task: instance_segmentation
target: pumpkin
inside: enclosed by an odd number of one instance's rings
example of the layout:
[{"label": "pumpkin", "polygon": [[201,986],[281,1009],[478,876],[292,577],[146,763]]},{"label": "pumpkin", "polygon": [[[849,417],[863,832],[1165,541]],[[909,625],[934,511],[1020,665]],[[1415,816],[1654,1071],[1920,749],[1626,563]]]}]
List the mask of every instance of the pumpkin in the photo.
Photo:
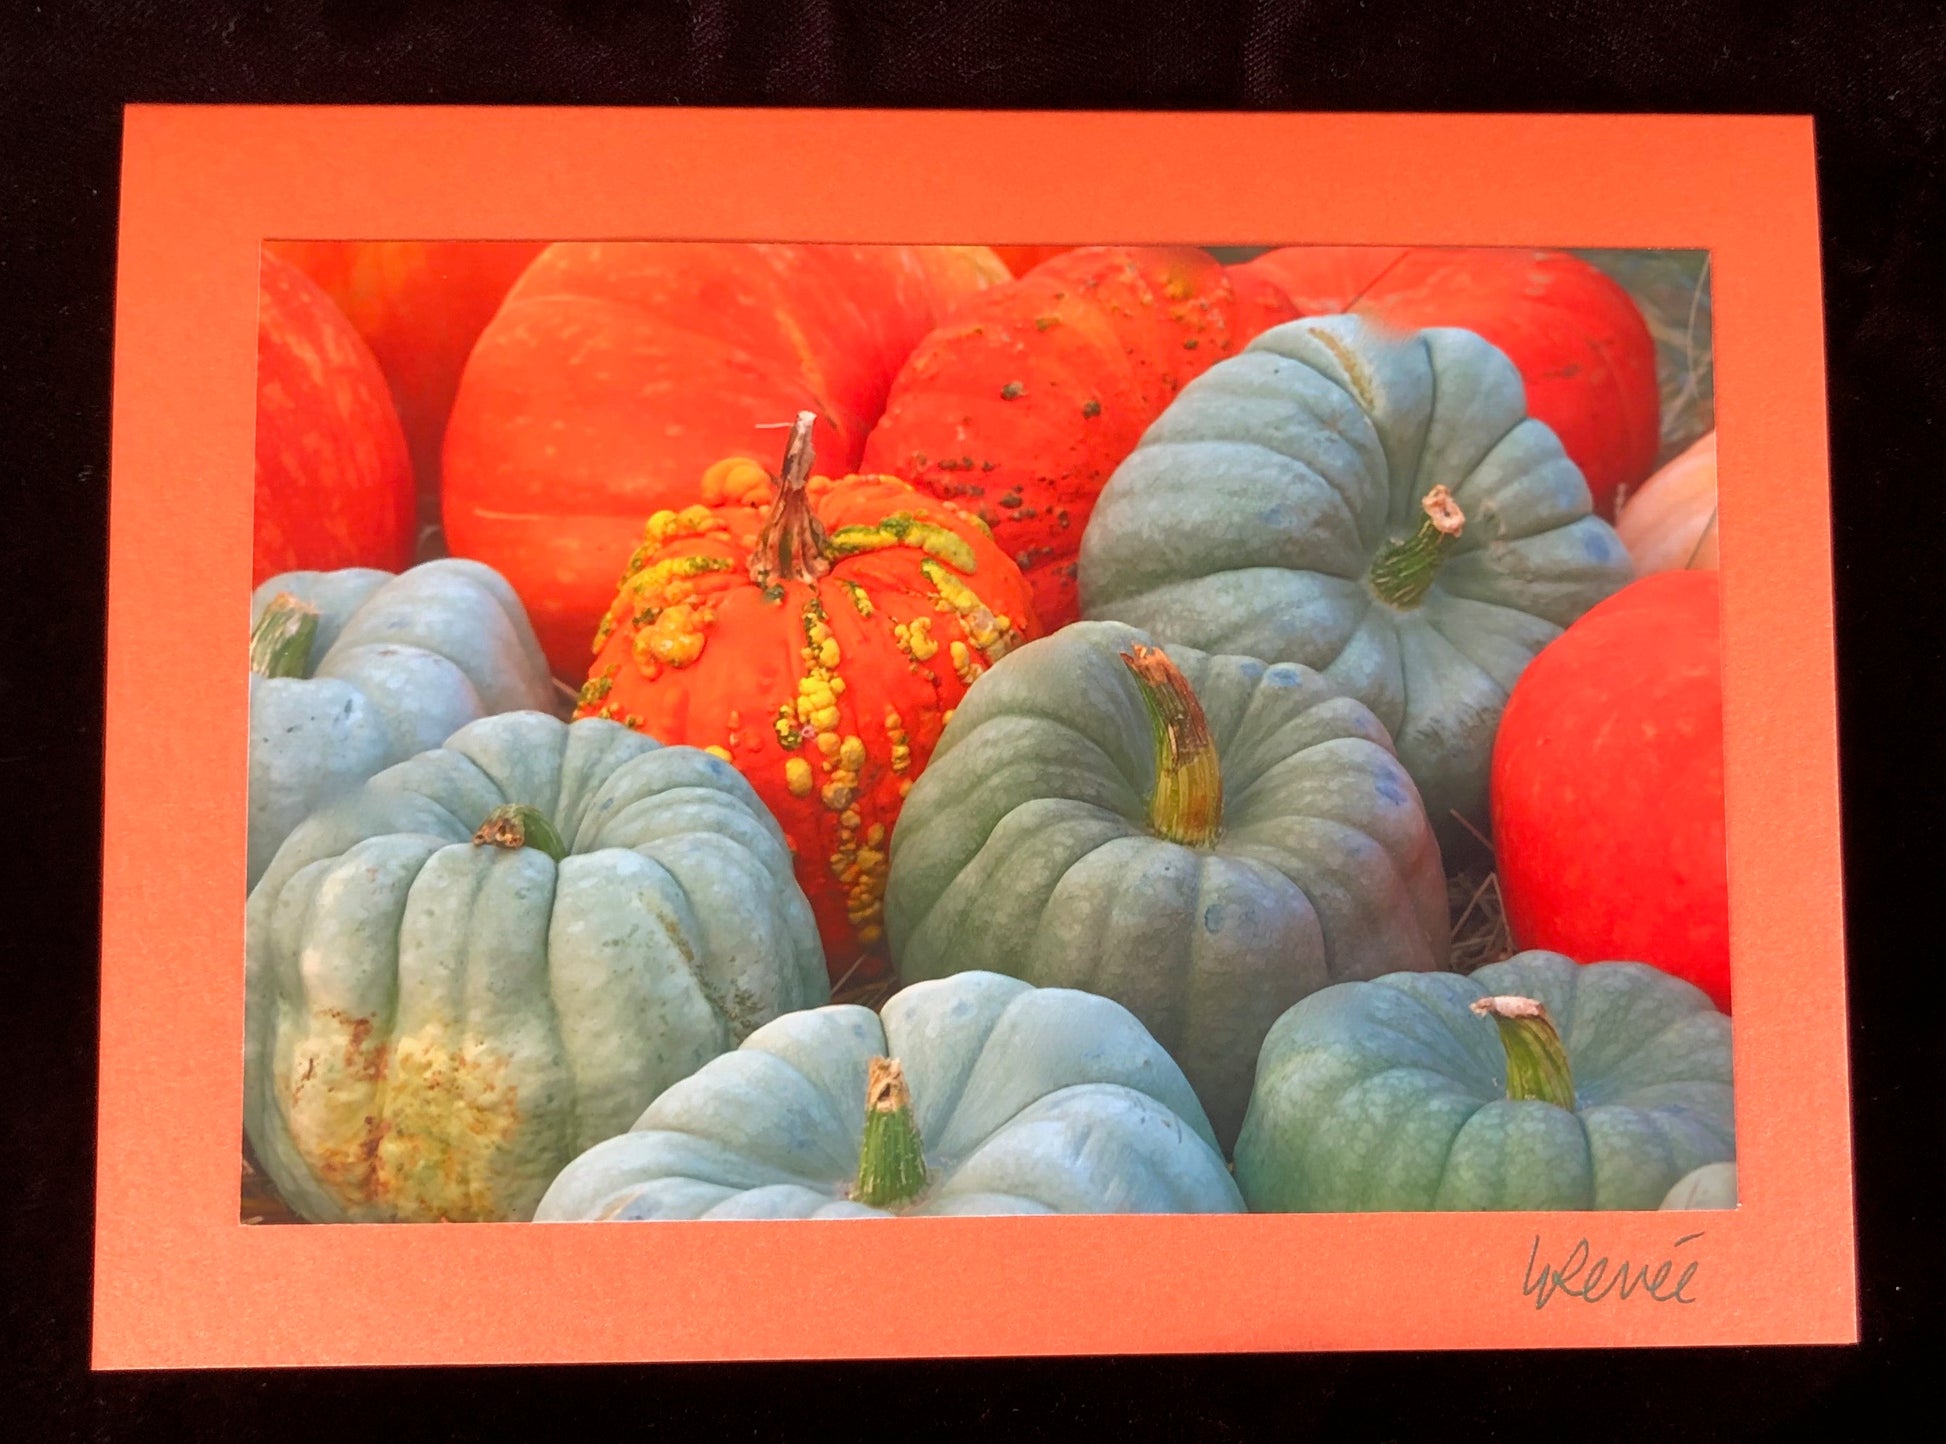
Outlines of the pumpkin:
[{"label": "pumpkin", "polygon": [[607,721],[564,722],[537,712],[510,712],[478,720],[310,817],[290,835],[248,900],[244,1125],[249,1143],[285,1199],[309,1221],[522,1221],[567,1161],[623,1129],[663,1090],[780,1014],[829,999],[814,928],[779,829],[735,769],[694,748],[668,747]]},{"label": "pumpkin", "polygon": [[1731,1006],[1718,573],[1680,570],[1645,577],[1591,611],[1544,651],[1517,685],[1507,707],[1493,758],[1492,807],[1499,885],[1515,944],[1589,956],[1633,956],[1695,983],[1727,1013]]},{"label": "pumpkin", "polygon": [[1731,1161],[1707,1164],[1686,1175],[1673,1186],[1660,1205],[1663,1210],[1727,1209],[1738,1207],[1737,1182],[1737,1165]]},{"label": "pumpkin", "polygon": [[1660,396],[1655,342],[1639,309],[1623,287],[1589,263],[1563,251],[1504,248],[1291,247],[1265,253],[1240,269],[1277,285],[1303,316],[1351,311],[1397,330],[1460,327],[1481,335],[1511,359],[1525,380],[1529,413],[1552,429],[1587,480],[1597,516],[1612,517],[1616,490],[1642,482],[1656,465],[1660,436]]},{"label": "pumpkin", "polygon": [[374,567],[398,571],[411,563],[415,542],[413,481],[404,436],[383,374],[367,345],[327,295],[303,274],[273,254],[261,256],[258,326],[253,582],[284,571]]},{"label": "pumpkin", "polygon": [[441,510],[453,554],[480,558],[504,573],[526,601],[556,675],[577,683],[586,670],[590,642],[647,515],[693,504],[698,477],[716,460],[736,453],[760,461],[774,453],[767,426],[809,409],[818,415],[817,449],[839,473],[852,469],[905,353],[959,302],[1007,273],[985,248],[629,242],[555,244],[529,265],[481,336],[466,365],[448,424],[443,462]]},{"label": "pumpkin", "polygon": [[1128,1007],[1182,1066],[1226,1148],[1242,1118],[1257,1048],[1272,1022],[1303,995],[1338,980],[1443,964],[1449,939],[1439,854],[1415,790],[1373,714],[1306,668],[1155,646],[1148,634],[1114,623],[1082,622],[1012,652],[970,687],[911,794],[893,836],[885,912],[896,971],[909,982],[980,969],[1105,995]]},{"label": "pumpkin", "polygon": [[814,413],[804,412],[788,442],[780,479],[746,458],[729,459],[704,473],[697,505],[652,516],[604,624],[577,715],[610,718],[667,740],[705,747],[739,767],[783,827],[797,858],[798,878],[814,908],[835,979],[862,966],[861,981],[882,972],[882,902],[888,837],[905,796],[970,681],[1036,629],[1024,580],[975,520],[890,476],[812,477]]},{"label": "pumpkin", "polygon": [[265,248],[303,271],[329,295],[367,343],[387,378],[408,446],[417,483],[418,519],[421,530],[439,525],[438,483],[443,435],[461,373],[472,346],[519,274],[544,247],[536,242],[272,241]]},{"label": "pumpkin", "polygon": [[1530,950],[1467,975],[1404,973],[1320,990],[1279,1018],[1263,1044],[1249,1108],[1235,1152],[1235,1177],[1253,1212],[1655,1209],[1677,1181],[1701,1165],[1735,1157],[1730,1022],[1694,987],[1635,961],[1578,964],[1558,954]]},{"label": "pumpkin", "polygon": [[1551,431],[1525,414],[1520,375],[1504,355],[1472,332],[1439,328],[1397,336],[1353,316],[1309,318],[1272,329],[1192,383],[1146,433],[1103,490],[1080,551],[1081,600],[1089,617],[1117,619],[1187,646],[1309,666],[1369,706],[1388,730],[1442,837],[1454,837],[1452,813],[1484,821],[1490,751],[1505,698],[1529,660],[1577,616],[1630,579],[1630,560],[1608,525],[1591,515],[1587,486]]},{"label": "pumpkin", "polygon": [[1718,563],[1716,433],[1711,430],[1670,461],[1624,501],[1615,529],[1632,556],[1638,576],[1678,568],[1717,569]]},{"label": "pumpkin", "polygon": [[1187,382],[1293,311],[1268,283],[1225,268],[1204,252],[1190,248],[1085,247],[1057,256],[1018,280],[982,294],[918,345],[893,385],[883,416],[866,444],[862,469],[890,473],[975,509],[1032,584],[1036,613],[1050,631],[1077,618],[1076,553],[1100,488],[1140,435]]},{"label": "pumpkin", "polygon": [[319,806],[395,763],[438,745],[465,724],[493,712],[556,709],[556,691],[521,604],[503,578],[477,562],[450,559],[428,562],[398,575],[371,569],[286,573],[267,579],[252,597],[248,881],[253,887],[288,832]]},{"label": "pumpkin", "polygon": [[599,1144],[564,1168],[535,1211],[538,1222],[1026,1214],[1235,1213],[1243,1206],[1195,1095],[1172,1060],[1127,1011],[1105,998],[974,971],[905,989],[888,1000],[881,1015],[858,1006],[830,1006],[780,1017],[657,1098],[628,1132]]}]

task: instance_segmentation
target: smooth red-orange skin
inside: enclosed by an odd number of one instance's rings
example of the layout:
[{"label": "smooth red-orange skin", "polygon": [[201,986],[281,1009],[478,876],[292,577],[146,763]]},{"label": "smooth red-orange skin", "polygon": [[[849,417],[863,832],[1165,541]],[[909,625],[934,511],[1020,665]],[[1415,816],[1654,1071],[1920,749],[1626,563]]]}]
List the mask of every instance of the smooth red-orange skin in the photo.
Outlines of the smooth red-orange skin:
[{"label": "smooth red-orange skin", "polygon": [[[836,559],[816,585],[788,580],[779,596],[767,596],[751,581],[746,567],[769,507],[736,503],[770,496],[768,478],[754,465],[740,483],[696,489],[709,500],[710,531],[643,546],[629,564],[634,576],[672,559],[704,557],[726,564],[692,579],[682,604],[711,615],[699,625],[701,651],[682,664],[642,668],[637,659],[636,601],[625,582],[610,609],[576,717],[606,716],[668,743],[715,749],[741,771],[781,824],[796,857],[796,875],[814,908],[833,980],[867,981],[887,970],[879,908],[891,832],[910,784],[923,768],[969,682],[954,666],[953,643],[968,646],[969,674],[1005,652],[983,653],[957,613],[943,609],[919,549],[899,545]],[[950,573],[1011,629],[1015,646],[1040,634],[1025,579],[970,517],[890,476],[813,477],[807,495],[828,533],[906,513],[950,531],[972,550],[973,571]],[[837,715],[791,746],[778,729],[780,707],[793,709],[787,732],[804,725],[798,703],[834,675],[841,684],[831,701]],[[809,657],[806,612],[815,602],[839,654],[834,668]],[[931,655],[913,656],[894,629],[920,622],[930,634]],[[859,764],[848,781],[845,753],[853,738]],[[833,806],[833,783],[853,790],[845,805]],[[854,587],[873,613],[861,616]]]},{"label": "smooth red-orange skin", "polygon": [[1240,267],[1277,284],[1303,315],[1328,314],[1350,310],[1407,330],[1435,326],[1460,326],[1480,334],[1510,356],[1525,380],[1529,414],[1548,424],[1586,476],[1598,515],[1612,519],[1617,487],[1638,485],[1654,468],[1659,442],[1659,398],[1654,345],[1646,323],[1625,289],[1593,266],[1563,251],[1493,248],[1290,247],[1269,252]]},{"label": "smooth red-orange skin", "polygon": [[327,295],[301,272],[268,253],[261,261],[258,346],[253,581],[289,570],[327,570],[358,566],[398,571],[411,564],[414,544],[414,495],[407,446],[383,375],[368,346]]},{"label": "smooth red-orange skin", "polygon": [[1015,278],[1020,277],[1045,261],[1075,248],[1070,246],[1054,245],[998,245],[990,248]]},{"label": "smooth red-orange skin", "polygon": [[919,345],[898,376],[881,420],[865,447],[861,469],[893,473],[976,510],[1030,581],[1041,622],[1051,630],[1078,618],[1075,567],[1081,536],[1103,484],[1182,386],[1294,311],[1273,285],[1191,248],[1085,247],[1054,257],[1012,283],[987,291]]},{"label": "smooth red-orange skin", "polygon": [[1492,819],[1500,887],[1516,947],[1556,950],[1583,961],[1641,960],[1697,984],[1727,1013],[1730,1001],[1718,572],[1677,570],[1640,579],[1586,613],[1532,662],[1513,690],[1497,735],[1491,778]]},{"label": "smooth red-orange skin", "polygon": [[726,455],[775,459],[785,426],[805,408],[820,416],[813,440],[821,470],[853,469],[896,371],[913,345],[966,297],[1007,274],[986,248],[619,242],[553,244],[518,280],[471,352],[448,423],[443,458],[442,507],[449,548],[497,567],[521,593],[557,676],[580,678],[590,641],[648,514],[691,504],[702,471]]},{"label": "smooth red-orange skin", "polygon": [[468,353],[516,279],[545,246],[537,242],[272,241],[265,248],[303,271],[333,299],[370,347],[388,381],[406,438],[419,491],[421,524],[437,523],[440,455],[445,427]]}]

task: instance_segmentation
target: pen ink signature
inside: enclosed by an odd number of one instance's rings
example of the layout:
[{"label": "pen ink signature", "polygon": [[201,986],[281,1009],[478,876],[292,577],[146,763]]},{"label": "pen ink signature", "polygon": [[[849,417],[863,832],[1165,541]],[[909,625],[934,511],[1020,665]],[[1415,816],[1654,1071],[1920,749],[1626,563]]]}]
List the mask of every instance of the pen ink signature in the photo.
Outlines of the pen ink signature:
[{"label": "pen ink signature", "polygon": [[[1641,1263],[1632,1270],[1626,1259],[1612,1273],[1607,1256],[1590,1261],[1591,1248],[1586,1237],[1578,1241],[1559,1266],[1541,1263],[1536,1274],[1541,1238],[1536,1234],[1524,1276],[1522,1294],[1533,1297],[1538,1312],[1558,1293],[1596,1304],[1616,1293],[1623,1300],[1638,1292],[1659,1303],[1693,1304],[1698,1300],[1686,1292],[1700,1265],[1695,1259],[1686,1263],[1671,1285],[1670,1276],[1677,1264],[1674,1257],[1663,1258],[1651,1269],[1650,1263]],[[1701,1231],[1678,1237],[1671,1249],[1671,1254],[1705,1235]]]}]

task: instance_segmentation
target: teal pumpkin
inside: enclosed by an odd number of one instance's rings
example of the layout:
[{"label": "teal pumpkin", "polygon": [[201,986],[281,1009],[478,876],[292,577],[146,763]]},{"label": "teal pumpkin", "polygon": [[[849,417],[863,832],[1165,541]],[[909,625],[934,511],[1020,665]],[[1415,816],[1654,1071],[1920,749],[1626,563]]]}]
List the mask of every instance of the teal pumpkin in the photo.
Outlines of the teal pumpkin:
[{"label": "teal pumpkin", "polygon": [[470,560],[440,559],[397,574],[368,569],[286,573],[267,579],[253,594],[249,766],[248,886],[254,886],[288,832],[313,811],[389,766],[438,745],[461,726],[497,711],[557,709],[559,699],[526,612],[510,586],[492,569]]},{"label": "teal pumpkin", "polygon": [[1737,1179],[1737,1165],[1732,1160],[1705,1165],[1686,1175],[1673,1186],[1660,1204],[1662,1210],[1699,1210],[1732,1209],[1738,1206]]},{"label": "teal pumpkin", "polygon": [[1530,659],[1582,613],[1632,579],[1630,558],[1613,531],[1592,513],[1588,485],[1551,430],[1527,415],[1522,377],[1505,355],[1475,333],[1450,327],[1395,334],[1353,316],[1322,316],[1276,326],[1187,385],[1112,475],[1089,520],[1078,559],[1083,615],[1123,621],[1189,647],[1307,665],[1368,705],[1388,729],[1442,836],[1453,836],[1452,811],[1486,826],[1485,788],[1495,728],[1511,688]]},{"label": "teal pumpkin", "polygon": [[1242,1118],[1258,1048],[1272,1021],[1306,994],[1335,981],[1442,965],[1448,945],[1447,907],[1439,854],[1417,794],[1373,714],[1306,668],[1149,645],[1147,634],[1116,623],[1082,622],[1012,651],[973,683],[908,797],[891,841],[885,913],[894,964],[908,982],[978,969],[1105,995],[1125,1005],[1181,1064],[1227,1149]]},{"label": "teal pumpkin", "polygon": [[1730,1023],[1695,986],[1635,961],[1578,965],[1560,954],[1533,951],[1464,975],[1405,973],[1319,991],[1278,1020],[1263,1044],[1250,1105],[1235,1152],[1236,1177],[1253,1210],[1279,1212],[1656,1209],[1686,1173],[1735,1158]]},{"label": "teal pumpkin", "polygon": [[1103,998],[1065,989],[1037,989],[1011,978],[976,971],[903,989],[877,1014],[858,1006],[827,1006],[778,1018],[656,1099],[629,1132],[601,1143],[569,1164],[548,1190],[534,1217],[541,1222],[1014,1214],[1236,1213],[1243,1205],[1203,1113],[1179,1068],[1126,1010]]},{"label": "teal pumpkin", "polygon": [[512,711],[475,722],[312,815],[286,838],[247,904],[245,1130],[255,1153],[289,1204],[310,1221],[518,1220],[528,1217],[552,1178],[575,1155],[626,1127],[657,1094],[781,1013],[824,1003],[829,993],[817,931],[779,827],[735,769],[699,749],[665,746],[617,724]]}]

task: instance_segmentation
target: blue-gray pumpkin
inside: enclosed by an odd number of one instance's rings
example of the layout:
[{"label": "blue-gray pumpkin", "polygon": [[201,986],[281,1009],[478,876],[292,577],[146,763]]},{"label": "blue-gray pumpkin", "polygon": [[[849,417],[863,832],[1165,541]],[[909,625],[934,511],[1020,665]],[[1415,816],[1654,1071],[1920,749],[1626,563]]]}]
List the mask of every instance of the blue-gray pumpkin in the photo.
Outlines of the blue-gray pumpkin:
[{"label": "blue-gray pumpkin", "polygon": [[491,568],[470,560],[440,559],[396,574],[370,569],[286,573],[267,579],[253,594],[250,711],[248,884],[253,887],[288,832],[314,810],[385,768],[439,744],[460,727],[485,715],[512,710],[557,710],[560,702],[526,612],[510,586]]},{"label": "blue-gray pumpkin", "polygon": [[1731,1023],[1697,987],[1637,961],[1581,964],[1558,954],[1532,950],[1468,974],[1402,974],[1325,989],[1279,1018],[1263,1044],[1250,1105],[1235,1152],[1236,1177],[1253,1212],[1658,1209],[1686,1174],[1735,1158]]},{"label": "blue-gray pumpkin", "polygon": [[1632,579],[1630,558],[1613,531],[1592,513],[1588,486],[1550,428],[1526,415],[1522,377],[1505,355],[1475,333],[1450,327],[1397,334],[1354,316],[1326,316],[1278,325],[1186,386],[1109,479],[1090,518],[1077,563],[1084,616],[1121,620],[1192,648],[1309,665],[1370,707],[1388,729],[1442,836],[1454,837],[1453,811],[1484,829],[1486,779],[1497,722],[1512,687],[1531,658],[1581,613]]},{"label": "blue-gray pumpkin", "polygon": [[738,771],[702,750],[660,744],[615,723],[512,711],[468,724],[437,748],[386,770],[298,825],[280,848],[247,902],[245,1128],[252,1147],[285,1200],[310,1221],[524,1220],[556,1173],[578,1153],[626,1128],[659,1093],[779,1014],[824,1003],[830,996],[819,938],[781,830]]},{"label": "blue-gray pumpkin", "polygon": [[1259,1044],[1275,1019],[1302,996],[1335,981],[1442,965],[1449,938],[1441,859],[1416,791],[1373,714],[1307,668],[1153,645],[1149,635],[1117,623],[1081,622],[1010,652],[971,685],[905,804],[891,841],[885,915],[894,965],[908,982],[979,969],[1105,995],[1125,1005],[1182,1065],[1226,1149],[1241,1122]]},{"label": "blue-gray pumpkin", "polygon": [[631,1129],[576,1158],[552,1184],[534,1216],[544,1222],[1022,1214],[1235,1213],[1243,1204],[1194,1093],[1175,1064],[1127,1010],[1103,998],[1065,989],[1037,989],[1009,977],[973,972],[905,988],[877,1014],[859,1006],[830,1006],[780,1017],[657,1098]]}]

